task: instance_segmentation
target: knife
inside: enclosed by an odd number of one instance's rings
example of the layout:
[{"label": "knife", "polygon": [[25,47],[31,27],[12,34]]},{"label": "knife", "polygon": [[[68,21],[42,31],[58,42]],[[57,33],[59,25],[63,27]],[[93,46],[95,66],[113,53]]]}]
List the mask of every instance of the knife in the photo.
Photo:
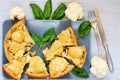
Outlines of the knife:
[{"label": "knife", "polygon": [[105,34],[102,24],[100,20],[98,9],[99,8],[95,8],[94,10],[96,18],[98,24],[98,28],[102,42],[102,44],[105,50],[106,54],[106,56],[108,67],[111,73],[115,72],[114,71],[114,67],[113,62],[111,56],[109,52],[108,46]]}]

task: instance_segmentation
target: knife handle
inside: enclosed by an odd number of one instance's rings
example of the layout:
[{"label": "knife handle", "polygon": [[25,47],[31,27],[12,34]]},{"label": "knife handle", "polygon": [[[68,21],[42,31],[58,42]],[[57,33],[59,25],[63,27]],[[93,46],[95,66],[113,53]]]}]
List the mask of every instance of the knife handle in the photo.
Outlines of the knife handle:
[{"label": "knife handle", "polygon": [[107,56],[106,60],[107,58],[108,67],[111,73],[112,72],[113,74],[114,70],[114,67],[111,56],[109,52],[108,45],[104,46],[104,47],[106,54],[106,58]]}]

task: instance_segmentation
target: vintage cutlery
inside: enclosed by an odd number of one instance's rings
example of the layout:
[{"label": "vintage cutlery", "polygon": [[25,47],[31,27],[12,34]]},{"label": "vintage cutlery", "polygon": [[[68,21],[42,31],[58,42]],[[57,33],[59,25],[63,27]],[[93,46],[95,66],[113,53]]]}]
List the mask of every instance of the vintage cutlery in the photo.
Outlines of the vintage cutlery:
[{"label": "vintage cutlery", "polygon": [[102,44],[105,50],[106,54],[107,62],[110,72],[114,72],[114,67],[113,62],[111,56],[109,52],[107,41],[106,39],[104,30],[100,20],[98,9],[96,8],[94,11],[96,18],[96,20],[98,24],[98,28],[102,42]]}]

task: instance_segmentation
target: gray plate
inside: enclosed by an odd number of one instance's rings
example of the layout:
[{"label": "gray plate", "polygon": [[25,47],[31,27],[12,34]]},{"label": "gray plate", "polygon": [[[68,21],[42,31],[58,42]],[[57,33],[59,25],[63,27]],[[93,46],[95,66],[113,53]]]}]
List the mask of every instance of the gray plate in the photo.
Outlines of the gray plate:
[{"label": "gray plate", "polygon": [[[34,32],[39,35],[42,35],[44,32],[45,31],[50,28],[54,27],[56,32],[56,34],[58,34],[63,30],[70,26],[72,26],[74,30],[77,37],[78,38],[77,34],[78,35],[77,31],[79,26],[83,21],[72,22],[67,20],[28,20],[27,19],[26,24],[29,30],[29,32]],[[89,70],[90,64],[90,32],[88,35],[83,38],[79,39],[78,41],[79,45],[85,45],[87,48],[87,57],[86,61],[84,65],[84,67],[88,74],[90,74]],[[6,20],[3,24],[3,36],[2,34],[3,38],[3,44],[4,42],[4,38],[7,32],[14,23],[15,22],[13,22],[10,20]],[[66,75],[60,78],[61,79],[83,79],[74,75],[70,72],[71,73],[69,73]],[[1,48],[3,48],[2,51],[3,49],[2,54],[2,64],[6,64],[7,62],[7,60],[4,54],[4,47]],[[6,79],[11,79],[9,76],[8,77],[4,71],[2,71],[3,78]],[[27,77],[23,72],[22,79],[32,79],[28,77]],[[42,57],[43,59],[43,55],[42,52],[37,52],[37,56],[38,55]],[[35,48],[39,46],[37,45],[35,45],[32,50],[36,50],[37,51],[37,48]]]}]

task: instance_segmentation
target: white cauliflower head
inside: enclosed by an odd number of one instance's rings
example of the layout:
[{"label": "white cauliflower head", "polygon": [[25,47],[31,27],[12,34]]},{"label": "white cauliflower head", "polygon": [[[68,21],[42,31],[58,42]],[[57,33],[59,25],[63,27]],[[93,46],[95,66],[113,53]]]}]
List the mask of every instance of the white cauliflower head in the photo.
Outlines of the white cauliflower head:
[{"label": "white cauliflower head", "polygon": [[91,66],[90,70],[93,75],[94,75],[98,78],[102,78],[107,74],[108,68],[107,63],[106,63],[104,59],[103,61],[103,59],[96,56],[94,56],[91,60]]},{"label": "white cauliflower head", "polygon": [[82,7],[78,2],[73,2],[69,4],[65,12],[66,17],[71,20],[73,21],[77,21],[77,19],[82,19],[84,15]]},{"label": "white cauliflower head", "polygon": [[19,20],[23,18],[24,18],[25,14],[24,10],[22,8],[18,7],[15,7],[11,9],[10,14],[10,18],[13,20],[16,18]]}]

